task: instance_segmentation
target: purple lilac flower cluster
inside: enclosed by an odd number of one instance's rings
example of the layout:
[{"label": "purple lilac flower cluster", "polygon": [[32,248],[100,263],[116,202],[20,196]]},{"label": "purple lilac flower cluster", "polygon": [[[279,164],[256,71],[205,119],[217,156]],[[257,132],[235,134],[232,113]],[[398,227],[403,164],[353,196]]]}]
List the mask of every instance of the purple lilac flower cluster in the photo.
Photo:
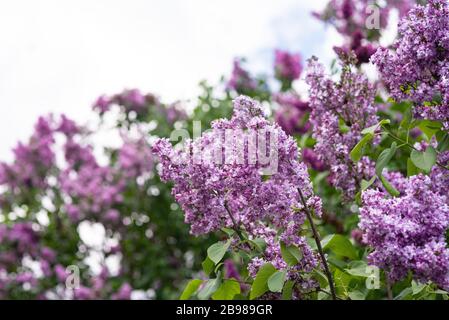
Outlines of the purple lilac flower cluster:
[{"label": "purple lilac flower cluster", "polygon": [[52,149],[54,142],[53,134],[54,130],[51,125],[48,119],[40,117],[35,127],[34,133],[27,144],[19,143],[13,151],[15,158],[13,164],[0,163],[0,185],[8,185],[12,191],[21,192],[17,189],[28,188],[26,189],[37,188],[43,188],[47,185],[45,179],[46,175],[53,165],[55,160],[55,155]]},{"label": "purple lilac flower cluster", "polygon": [[363,233],[363,241],[375,250],[368,257],[369,262],[387,271],[389,277],[391,281],[403,280],[411,271],[415,279],[424,283],[432,281],[447,290],[449,286],[449,250],[446,243],[445,234],[449,224],[449,206],[447,202],[447,197],[433,190],[433,183],[430,177],[421,174],[409,178],[403,186],[401,197],[392,198],[386,197],[385,193],[377,190],[368,190],[363,193],[363,206],[360,211],[360,220],[359,227]]},{"label": "purple lilac flower cluster", "polygon": [[101,115],[103,115],[109,111],[115,106],[119,107],[120,114],[126,116],[128,120],[133,120],[134,115],[139,120],[146,120],[150,117],[154,120],[160,120],[159,118],[163,118],[162,120],[172,125],[177,121],[181,121],[186,119],[187,115],[184,109],[179,102],[172,103],[167,105],[161,102],[157,96],[151,93],[144,94],[137,89],[129,89],[117,94],[111,95],[112,96],[103,95],[97,98],[92,107],[97,112]]},{"label": "purple lilac flower cluster", "polygon": [[311,128],[310,122],[307,121],[310,110],[308,103],[300,99],[300,98],[296,93],[290,92],[281,92],[273,95],[273,99],[278,105],[274,115],[275,120],[282,128],[286,133],[290,135],[301,134],[308,132]]},{"label": "purple lilac flower cluster", "polygon": [[[20,199],[33,199],[38,202],[49,195],[54,198],[54,191],[46,193],[53,188],[57,189],[59,200],[71,222],[78,224],[85,219],[100,221],[106,228],[120,232],[122,224],[119,207],[122,203],[126,185],[140,177],[148,178],[153,169],[153,156],[149,145],[144,138],[134,139],[123,136],[124,143],[117,151],[117,161],[106,165],[100,165],[93,153],[93,147],[82,142],[89,132],[65,116],[56,119],[52,116],[39,118],[31,138],[27,144],[20,143],[14,150],[15,159],[11,164],[0,163],[0,185],[5,189],[2,193],[2,206],[9,204],[5,207],[12,211],[21,203]],[[67,274],[64,267],[57,261],[55,251],[42,245],[45,226],[21,218],[0,224],[0,297],[8,295],[4,290],[16,284],[25,284],[28,290],[42,292],[47,289],[40,287],[41,276],[22,263],[26,259],[39,263],[41,273],[48,279],[52,277],[64,282]],[[99,283],[105,283],[108,277],[102,275],[91,278],[92,286],[75,290],[73,298],[99,298],[110,295],[121,300],[130,296],[130,287],[126,283],[116,293],[110,288],[103,288]],[[64,154],[65,164],[56,162],[56,154]],[[51,292],[61,298],[67,297],[65,292],[55,292],[47,288]],[[58,215],[59,225],[64,224],[65,218]],[[58,141],[63,141],[62,152],[58,151]],[[35,195],[36,190],[40,190],[41,194]],[[59,139],[58,135],[62,135],[63,139]]]},{"label": "purple lilac flower cluster", "polygon": [[122,92],[118,94],[111,96],[101,95],[96,101],[93,106],[93,109],[96,110],[102,114],[110,110],[113,105],[118,105],[127,113],[134,111],[139,114],[141,114],[147,111],[147,102],[155,101],[155,97],[151,94],[147,96],[143,94],[137,89],[129,89]]},{"label": "purple lilac flower cluster", "polygon": [[[9,226],[4,224],[0,224],[0,299],[8,298],[7,289],[18,285],[24,287],[27,291],[34,292],[38,292],[38,299],[66,299],[70,298],[81,299],[100,299],[106,296],[110,296],[117,299],[130,299],[131,289],[128,283],[124,283],[116,292],[106,285],[107,280],[111,277],[105,266],[101,273],[89,279],[92,283],[91,287],[81,286],[74,291],[60,288],[47,288],[40,283],[42,280],[47,282],[51,279],[55,279],[63,285],[70,274],[58,261],[57,253],[52,249],[42,245],[42,226],[28,222],[17,222]],[[35,262],[39,272],[22,262],[26,260]]]},{"label": "purple lilac flower cluster", "polygon": [[[442,195],[446,196],[447,203],[449,204],[449,171],[439,166],[434,166],[431,172],[430,176],[432,180],[432,189]],[[449,166],[449,151],[445,151],[447,152],[440,153],[438,157],[438,162],[443,165],[447,167]]]},{"label": "purple lilac flower cluster", "polygon": [[393,98],[399,101],[410,100],[416,104],[415,113],[422,118],[442,121],[447,130],[449,126],[449,3],[444,0],[430,0],[426,6],[417,6],[399,23],[399,37],[394,44],[394,52],[385,48],[379,49],[372,58],[373,63],[377,66],[383,79]]},{"label": "purple lilac flower cluster", "polygon": [[275,75],[279,80],[284,81],[291,82],[299,78],[303,68],[301,60],[301,56],[299,53],[293,54],[286,51],[281,50],[277,49],[279,50],[275,50],[275,59],[274,63]]},{"label": "purple lilac flower cluster", "polygon": [[65,154],[68,165],[66,169],[61,172],[59,179],[62,193],[66,195],[68,200],[65,207],[68,215],[74,223],[87,218],[91,218],[101,221],[107,225],[120,223],[120,214],[116,208],[123,203],[123,193],[128,183],[140,177],[148,175],[153,169],[152,153],[149,144],[142,138],[135,140],[124,137],[124,143],[118,151],[118,160],[117,165],[100,165],[92,153],[92,148],[77,143],[72,140],[68,140],[65,146]]},{"label": "purple lilac flower cluster", "polygon": [[330,181],[335,187],[343,192],[344,197],[348,200],[353,198],[359,188],[361,179],[370,179],[374,174],[374,166],[368,158],[364,157],[357,164],[353,163],[349,156],[350,152],[362,137],[361,131],[365,128],[375,125],[378,121],[376,114],[377,108],[374,103],[375,89],[363,75],[351,71],[350,65],[344,64],[340,81],[336,83],[325,75],[324,67],[314,58],[309,59],[307,81],[309,88],[311,113],[310,118],[313,128],[313,136],[316,140],[315,151],[319,159],[331,170]]},{"label": "purple lilac flower cluster", "polygon": [[[367,63],[376,50],[375,46],[371,43],[377,41],[381,35],[380,31],[386,28],[390,12],[392,8],[398,9],[400,18],[403,16],[414,6],[415,0],[387,0],[385,5],[381,6],[378,1],[368,0],[331,0],[323,12],[319,13],[313,13],[316,17],[325,22],[334,25],[338,32],[343,35],[345,39],[345,43],[342,47],[338,47],[339,50],[354,51],[357,57],[359,63]],[[370,24],[377,22],[374,15],[377,9],[379,14],[378,21],[379,25],[370,27]]]},{"label": "purple lilac flower cluster", "polygon": [[[303,258],[297,268],[309,272],[317,263],[316,258],[303,236],[298,236],[305,219],[298,191],[300,189],[310,207],[314,209],[318,216],[321,212],[321,201],[313,193],[306,166],[298,161],[299,153],[295,141],[276,124],[271,123],[264,117],[260,104],[249,98],[241,96],[234,100],[234,112],[231,120],[223,119],[212,122],[212,130],[203,134],[200,138],[187,142],[184,149],[174,149],[167,139],[161,139],[155,143],[154,148],[160,159],[162,180],[174,182],[172,193],[185,212],[185,222],[191,225],[191,232],[196,235],[206,234],[225,227],[245,230],[253,238],[264,238],[267,244],[263,258],[257,258],[248,266],[252,276],[263,262],[271,262],[277,267],[285,269],[286,265],[280,255],[279,239],[290,245],[297,245],[303,253]],[[262,175],[267,165],[261,161],[262,154],[258,152],[254,155],[249,152],[253,144],[263,149],[264,154],[276,154],[277,162],[277,170],[269,175]],[[238,148],[244,151],[244,158],[236,157],[234,151]],[[268,140],[276,138],[277,143],[273,146]],[[259,133],[254,141],[251,132]],[[277,238],[276,230],[284,230]],[[229,139],[223,139],[230,132]],[[199,156],[194,154],[199,151]]]},{"label": "purple lilac flower cluster", "polygon": [[251,76],[249,72],[242,67],[242,59],[235,59],[233,63],[233,68],[230,79],[227,83],[228,90],[234,90],[239,93],[251,92],[257,89],[258,84],[256,80]]}]

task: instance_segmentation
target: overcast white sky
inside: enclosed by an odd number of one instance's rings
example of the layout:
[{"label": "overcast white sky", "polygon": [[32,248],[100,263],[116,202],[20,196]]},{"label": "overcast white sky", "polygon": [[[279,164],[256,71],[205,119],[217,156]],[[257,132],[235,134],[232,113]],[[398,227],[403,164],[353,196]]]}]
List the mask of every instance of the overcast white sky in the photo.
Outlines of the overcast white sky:
[{"label": "overcast white sky", "polygon": [[158,94],[166,101],[195,98],[197,91],[197,83],[203,79],[215,81],[223,74],[229,74],[233,56],[247,56],[253,71],[270,72],[274,48],[278,47],[295,51],[301,51],[306,58],[313,54],[328,62],[332,54],[331,47],[339,42],[333,29],[328,29],[309,15],[312,10],[321,9],[328,0],[191,0],[94,0],[63,1],[59,0],[15,0],[0,2],[0,160],[10,159],[10,150],[18,139],[26,140],[37,117],[48,112],[63,113],[83,122],[91,117],[90,105],[98,95],[135,87]]}]

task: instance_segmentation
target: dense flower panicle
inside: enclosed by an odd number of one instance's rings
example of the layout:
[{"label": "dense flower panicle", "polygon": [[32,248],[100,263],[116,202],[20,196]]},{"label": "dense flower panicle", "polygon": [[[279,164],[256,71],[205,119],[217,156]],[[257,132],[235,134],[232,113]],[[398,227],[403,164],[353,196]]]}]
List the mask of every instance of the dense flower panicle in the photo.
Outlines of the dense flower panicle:
[{"label": "dense flower panicle", "polygon": [[323,66],[314,59],[310,59],[308,67],[307,80],[309,88],[311,113],[310,118],[313,128],[313,137],[317,140],[314,150],[320,160],[330,167],[331,175],[330,174],[331,183],[338,189],[342,190],[346,200],[354,197],[361,179],[369,180],[374,172],[374,167],[368,158],[363,158],[358,164],[354,164],[350,158],[349,153],[362,137],[361,132],[364,128],[370,127],[378,122],[376,114],[377,108],[374,103],[375,89],[363,75],[351,71],[348,65],[343,66],[340,82],[336,83],[325,75]]},{"label": "dense flower panicle", "polygon": [[180,121],[187,120],[188,117],[186,111],[185,113],[185,109],[180,102],[176,102],[166,106],[165,108],[161,108],[161,113],[165,115],[166,119],[169,124],[173,124],[177,121]]},{"label": "dense flower panicle", "polygon": [[320,13],[314,13],[315,16],[321,20],[334,26],[339,33],[343,35],[345,42],[343,46],[334,48],[337,50],[354,51],[358,61],[358,64],[367,63],[376,50],[376,44],[380,37],[382,32],[387,26],[389,16],[392,9],[398,9],[400,17],[404,16],[415,4],[416,0],[387,0],[383,5],[380,1],[370,0],[331,0],[325,9]]},{"label": "dense flower panicle", "polygon": [[[188,142],[186,148],[175,150],[166,138],[155,142],[154,150],[160,159],[162,180],[174,182],[173,195],[185,213],[185,221],[191,225],[191,232],[196,235],[209,233],[224,227],[234,228],[241,225],[253,238],[261,236],[267,241],[266,256],[275,263],[281,263],[279,244],[273,240],[276,234],[269,225],[284,230],[280,236],[287,242],[300,246],[304,253],[309,252],[303,237],[297,236],[306,217],[301,211],[302,205],[299,201],[298,188],[319,215],[321,202],[314,198],[306,166],[298,161],[298,149],[294,140],[290,137],[276,124],[272,124],[266,120],[259,103],[241,95],[234,102],[234,114],[230,120],[224,119],[217,120],[212,123],[212,130],[203,134],[200,138]],[[270,155],[270,160],[276,163],[268,175],[263,175],[264,171],[274,163],[264,162],[264,155]],[[316,261],[310,256],[303,261],[308,266],[315,265]],[[251,146],[256,146],[255,153],[251,153]]]},{"label": "dense flower panicle", "polygon": [[110,96],[103,95],[98,98],[93,105],[93,109],[97,111],[101,114],[105,113],[111,109],[113,105],[118,105],[125,113],[134,112],[138,114],[143,114],[148,112],[148,104],[154,103],[158,103],[157,98],[150,94],[146,95],[142,94],[138,89],[129,89],[117,94]]},{"label": "dense flower panicle", "polygon": [[128,89],[130,90],[125,90],[120,93],[109,96],[103,95],[97,98],[92,107],[97,112],[102,116],[114,108],[118,108],[120,112],[120,116],[126,115],[121,121],[129,122],[135,120],[144,122],[151,120],[162,121],[171,126],[177,121],[183,121],[187,119],[187,115],[183,107],[180,102],[176,102],[169,104],[162,103],[158,97],[151,93],[143,94],[137,89]]},{"label": "dense flower panicle", "polygon": [[151,172],[153,168],[153,164],[152,153],[151,149],[148,143],[142,138],[136,141],[132,141],[128,139],[125,139],[125,142],[119,151],[119,159],[118,157],[119,166],[125,176],[130,178],[137,177],[143,174]]},{"label": "dense flower panicle", "polygon": [[275,112],[274,116],[275,120],[282,128],[286,133],[290,135],[299,134],[303,134],[310,130],[311,128],[310,122],[306,120],[308,120],[308,114],[310,110],[308,103],[300,99],[300,98],[297,94],[289,92],[279,93],[273,96],[273,100],[279,105]]},{"label": "dense flower panicle", "polygon": [[445,0],[430,0],[426,6],[417,6],[409,12],[407,16],[399,22],[399,36],[394,45],[394,52],[384,48],[378,50],[372,58],[373,63],[377,66],[386,85],[394,99],[399,101],[410,100],[416,105],[414,113],[423,118],[442,121],[446,128],[449,128],[449,3]]},{"label": "dense flower panicle", "polygon": [[330,0],[325,9],[321,12],[315,12],[313,15],[327,23],[334,25],[337,31],[346,36],[352,36],[358,32],[363,33],[364,37],[370,36],[372,40],[377,40],[380,34],[373,34],[374,28],[370,29],[370,24],[376,22],[375,20],[371,21],[370,18],[373,14],[375,8],[379,10],[379,21],[378,29],[382,30],[386,28],[390,11],[394,8],[398,10],[400,17],[404,16],[413,6],[417,2],[414,0],[386,0],[385,5],[381,6],[379,1],[371,0]]},{"label": "dense flower panicle", "polygon": [[306,111],[310,111],[309,103],[306,101],[302,100],[300,96],[297,93],[293,92],[282,92],[274,94],[272,98],[273,100],[274,101],[280,105],[285,106],[289,106],[287,107],[298,109],[305,112]]},{"label": "dense flower panicle", "polygon": [[46,184],[45,178],[48,171],[54,163],[55,159],[55,155],[52,149],[54,142],[54,132],[53,123],[51,117],[46,118],[40,117],[35,127],[34,133],[27,144],[19,143],[13,151],[15,158],[13,164],[0,163],[0,185],[7,185],[13,190],[16,188],[43,188]]},{"label": "dense flower panicle", "polygon": [[359,227],[363,233],[363,241],[375,250],[368,257],[369,262],[387,271],[391,281],[397,281],[403,279],[411,271],[415,279],[424,283],[430,280],[447,290],[449,286],[449,250],[446,243],[445,234],[449,224],[449,208],[446,197],[433,191],[433,183],[429,177],[420,174],[409,178],[400,197],[392,198],[386,197],[386,193],[376,190],[368,190],[363,193],[363,206],[360,211],[360,220]]},{"label": "dense flower panicle", "polygon": [[254,91],[257,87],[257,81],[251,76],[249,72],[242,67],[242,61],[239,59],[235,59],[233,63],[233,68],[230,79],[227,84],[227,88],[230,90],[234,90],[239,93],[249,92]]},{"label": "dense flower panicle", "polygon": [[124,182],[118,181],[109,167],[95,166],[97,167],[83,167],[76,171],[68,170],[63,172],[60,177],[61,191],[70,196],[73,202],[67,205],[67,212],[78,219],[73,222],[75,222],[88,217],[100,219],[103,216],[99,215],[106,212],[115,205],[121,203],[123,198],[122,194],[124,187]]},{"label": "dense flower panicle", "polygon": [[274,66],[276,78],[290,82],[295,80],[299,78],[301,74],[303,68],[301,60],[301,56],[299,53],[293,54],[286,51],[279,50],[275,50],[275,57]]},{"label": "dense flower panicle", "polygon": [[[432,187],[434,191],[446,197],[447,203],[449,206],[449,171],[446,169],[436,165],[432,169],[430,175],[432,182]],[[449,150],[439,154],[438,159],[437,159],[439,163],[449,168]]]},{"label": "dense flower panicle", "polygon": [[308,148],[304,148],[303,150],[302,157],[304,162],[306,163],[313,169],[320,172],[324,171],[328,169],[323,161],[319,159],[319,157],[315,152],[313,149]]}]

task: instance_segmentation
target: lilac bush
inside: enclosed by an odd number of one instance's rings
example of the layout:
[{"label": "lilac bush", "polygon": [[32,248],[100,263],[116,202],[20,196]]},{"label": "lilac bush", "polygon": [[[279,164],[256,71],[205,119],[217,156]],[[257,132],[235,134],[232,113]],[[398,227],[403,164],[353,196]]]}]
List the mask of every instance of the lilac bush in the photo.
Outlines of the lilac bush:
[{"label": "lilac bush", "polygon": [[[331,0],[325,10],[315,16],[335,27],[344,40],[334,48],[335,60],[328,69],[313,56],[304,63],[301,54],[279,48],[273,51],[272,73],[254,75],[244,59],[234,59],[232,73],[214,85],[202,81],[198,98],[188,101],[166,102],[162,97],[133,88],[101,96],[91,105],[96,122],[84,126],[63,115],[40,116],[29,139],[13,148],[13,161],[0,162],[0,299],[215,299],[292,299],[299,300],[418,299],[449,300],[449,134],[447,66],[449,11],[447,0],[413,1]],[[391,47],[380,47],[391,15],[396,9],[400,17],[398,37]],[[378,68],[380,81],[367,72],[370,61]],[[97,137],[108,133],[112,145],[99,145]]]}]

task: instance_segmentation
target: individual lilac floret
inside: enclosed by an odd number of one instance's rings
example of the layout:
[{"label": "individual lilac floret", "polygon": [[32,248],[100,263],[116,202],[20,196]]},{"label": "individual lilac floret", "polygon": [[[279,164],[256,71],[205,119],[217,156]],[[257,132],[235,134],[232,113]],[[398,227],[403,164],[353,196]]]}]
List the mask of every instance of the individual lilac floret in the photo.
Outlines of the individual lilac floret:
[{"label": "individual lilac floret", "polygon": [[330,181],[336,188],[342,191],[346,200],[353,199],[360,186],[361,179],[369,180],[374,174],[374,167],[368,158],[364,157],[358,164],[353,163],[349,156],[350,152],[362,137],[361,132],[364,128],[370,127],[378,122],[376,114],[377,109],[374,103],[375,89],[363,75],[351,71],[351,66],[345,64],[339,82],[335,82],[325,75],[324,67],[313,57],[309,62],[306,80],[310,88],[309,92],[311,112],[310,118],[313,128],[313,137],[317,140],[314,150],[318,157],[322,161],[329,167],[331,172]]},{"label": "individual lilac floret", "polygon": [[445,0],[430,0],[426,6],[415,6],[399,24],[399,36],[394,45],[394,51],[385,48],[379,49],[372,58],[373,63],[377,66],[383,79],[393,98],[399,101],[410,100],[415,104],[415,114],[423,118],[441,121],[447,130],[449,126],[449,3]]},{"label": "individual lilac floret", "polygon": [[368,257],[369,262],[385,270],[391,281],[398,281],[404,278],[411,272],[416,280],[425,283],[430,280],[446,290],[449,289],[449,250],[446,243],[445,234],[449,224],[449,208],[445,197],[432,190],[432,182],[429,176],[419,175],[410,177],[403,193],[400,197],[392,198],[386,197],[385,193],[377,190],[368,190],[363,193],[363,206],[360,211],[360,220],[359,227],[363,233],[363,242],[375,250]]},{"label": "individual lilac floret", "polygon": [[[185,220],[191,227],[191,232],[196,235],[205,234],[216,231],[224,227],[233,228],[243,228],[252,238],[263,237],[267,243],[264,261],[270,262],[279,267],[286,267],[280,254],[279,242],[275,240],[276,235],[286,243],[299,246],[304,255],[300,268],[309,271],[317,264],[315,257],[304,238],[298,235],[305,220],[304,208],[300,201],[298,189],[302,192],[310,207],[318,216],[321,211],[321,201],[313,193],[306,166],[298,161],[299,155],[295,140],[289,136],[276,124],[270,123],[264,116],[261,107],[255,100],[241,96],[234,100],[234,112],[232,118],[216,120],[212,124],[212,129],[193,141],[189,141],[183,149],[174,149],[167,139],[159,139],[154,146],[154,150],[160,159],[162,180],[174,182],[172,193],[185,212]],[[270,227],[283,231],[278,235]]]}]

